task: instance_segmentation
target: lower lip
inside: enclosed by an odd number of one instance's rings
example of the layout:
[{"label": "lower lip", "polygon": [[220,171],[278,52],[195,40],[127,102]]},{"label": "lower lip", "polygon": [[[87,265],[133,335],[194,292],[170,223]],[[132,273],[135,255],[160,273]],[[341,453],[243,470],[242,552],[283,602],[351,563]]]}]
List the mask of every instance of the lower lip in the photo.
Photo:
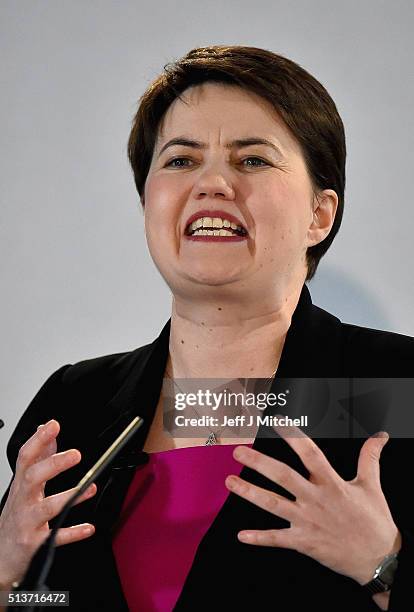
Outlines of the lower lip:
[{"label": "lower lip", "polygon": [[186,239],[191,241],[214,242],[239,242],[247,240],[247,236],[236,236],[238,235],[230,236],[209,236],[205,235],[193,236],[185,235]]}]

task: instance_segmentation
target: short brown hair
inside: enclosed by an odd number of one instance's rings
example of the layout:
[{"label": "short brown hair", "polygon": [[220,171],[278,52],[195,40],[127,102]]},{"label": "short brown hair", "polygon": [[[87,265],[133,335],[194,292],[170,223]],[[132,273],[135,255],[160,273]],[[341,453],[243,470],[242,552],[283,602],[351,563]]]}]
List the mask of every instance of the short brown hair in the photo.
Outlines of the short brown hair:
[{"label": "short brown hair", "polygon": [[145,183],[151,162],[160,122],[172,102],[189,87],[210,81],[237,85],[258,95],[269,102],[282,118],[299,143],[315,194],[320,190],[332,188],[338,196],[338,205],[333,225],[327,237],[321,242],[308,248],[306,256],[308,269],[306,280],[312,279],[320,260],[331,244],[341,224],[344,202],[346,149],[344,127],[334,102],[322,84],[295,62],[273,52],[259,48],[246,46],[218,46],[193,48],[183,58],[165,65],[163,73],[151,83],[140,99],[138,110],[134,118],[128,144],[128,156],[133,170],[135,183],[143,206]]}]

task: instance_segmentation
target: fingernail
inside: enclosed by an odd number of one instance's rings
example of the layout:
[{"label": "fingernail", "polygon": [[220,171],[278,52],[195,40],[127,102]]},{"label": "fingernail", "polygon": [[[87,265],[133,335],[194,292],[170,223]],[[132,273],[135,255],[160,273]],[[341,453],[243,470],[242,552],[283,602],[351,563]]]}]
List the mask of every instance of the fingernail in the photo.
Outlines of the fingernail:
[{"label": "fingernail", "polygon": [[225,483],[227,487],[232,489],[236,487],[237,483],[237,479],[236,478],[232,476],[228,476],[225,481]]},{"label": "fingernail", "polygon": [[51,430],[50,426],[50,422],[43,425],[41,427],[41,432],[40,430],[41,435],[46,437],[50,435]]},{"label": "fingernail", "polygon": [[45,435],[49,435],[53,430],[55,426],[56,421],[54,419],[50,419],[45,425],[43,430],[45,434]]},{"label": "fingernail", "polygon": [[66,456],[65,454],[65,461],[71,464],[80,462],[81,458],[81,453],[76,449],[70,449],[70,450]]},{"label": "fingernail", "polygon": [[83,532],[86,535],[90,535],[94,533],[95,529],[93,525],[88,525],[84,527]]},{"label": "fingernail", "polygon": [[384,438],[388,437],[388,433],[384,431],[380,431],[370,436],[373,438]]},{"label": "fingernail", "polygon": [[240,447],[236,447],[233,452],[233,456],[236,460],[243,459],[244,455],[244,448]]}]

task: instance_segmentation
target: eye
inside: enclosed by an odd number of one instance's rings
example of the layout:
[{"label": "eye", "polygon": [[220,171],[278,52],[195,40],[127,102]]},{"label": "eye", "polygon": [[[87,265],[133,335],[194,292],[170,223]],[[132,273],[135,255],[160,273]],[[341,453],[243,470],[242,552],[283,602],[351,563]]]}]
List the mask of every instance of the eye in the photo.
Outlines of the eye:
[{"label": "eye", "polygon": [[261,164],[260,165],[254,164],[248,164],[248,167],[262,167],[262,164],[268,166],[269,164],[264,160],[258,157],[254,156],[250,156],[242,160],[242,163],[252,160],[259,162],[261,162]]},{"label": "eye", "polygon": [[[178,168],[189,167],[189,164],[182,162],[188,162],[192,163],[192,159],[185,157],[178,157],[170,160],[165,164],[165,167]],[[250,156],[245,158],[241,161],[242,166],[246,162],[252,161],[257,163],[251,163],[247,164],[247,167],[254,168],[266,166],[269,166],[269,163],[262,159],[258,157],[254,156]]]},{"label": "eye", "polygon": [[165,167],[170,167],[177,168],[186,167],[186,165],[172,165],[176,162],[188,161],[192,162],[191,161],[189,158],[183,157],[180,157],[169,160],[165,165]]}]

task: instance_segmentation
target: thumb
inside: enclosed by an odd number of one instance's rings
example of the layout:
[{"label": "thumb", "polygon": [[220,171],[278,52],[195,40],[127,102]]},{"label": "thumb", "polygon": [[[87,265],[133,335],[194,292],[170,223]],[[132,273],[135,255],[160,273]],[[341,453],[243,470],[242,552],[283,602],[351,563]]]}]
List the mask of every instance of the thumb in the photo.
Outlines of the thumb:
[{"label": "thumb", "polygon": [[380,467],[379,462],[381,453],[385,445],[389,439],[389,435],[387,432],[381,431],[367,439],[361,449],[358,461],[358,467],[357,478],[361,480],[378,484],[380,483]]}]

